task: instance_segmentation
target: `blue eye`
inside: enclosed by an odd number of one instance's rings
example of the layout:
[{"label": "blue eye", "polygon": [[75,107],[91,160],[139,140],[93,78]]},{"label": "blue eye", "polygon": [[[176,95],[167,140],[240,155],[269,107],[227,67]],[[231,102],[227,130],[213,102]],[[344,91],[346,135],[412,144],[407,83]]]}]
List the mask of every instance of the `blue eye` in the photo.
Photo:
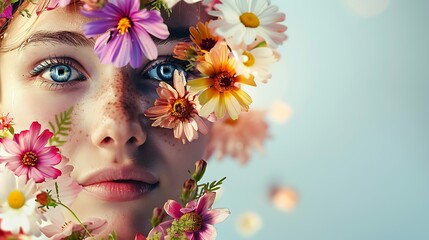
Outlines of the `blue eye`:
[{"label": "blue eye", "polygon": [[72,70],[69,66],[65,65],[58,65],[50,67],[49,72],[50,78],[56,82],[64,82],[69,81],[71,76],[72,76]]},{"label": "blue eye", "polygon": [[169,82],[173,82],[174,70],[177,70],[182,71],[186,73],[185,69],[181,65],[171,62],[164,62],[160,63],[157,63],[152,66],[144,75],[144,77],[161,81]]},{"label": "blue eye", "polygon": [[46,81],[49,81],[53,83],[63,84],[68,82],[77,81],[81,81],[86,80],[86,76],[74,66],[80,66],[76,61],[69,58],[63,57],[51,57],[45,60],[39,64],[30,72],[31,76],[39,76]]}]

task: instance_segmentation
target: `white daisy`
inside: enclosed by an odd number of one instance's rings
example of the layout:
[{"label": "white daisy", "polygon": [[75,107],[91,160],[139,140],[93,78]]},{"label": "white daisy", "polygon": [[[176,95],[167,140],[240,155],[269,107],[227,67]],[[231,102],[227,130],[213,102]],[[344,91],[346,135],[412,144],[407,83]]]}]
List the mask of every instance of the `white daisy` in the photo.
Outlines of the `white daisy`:
[{"label": "white daisy", "polygon": [[0,181],[2,185],[0,189],[0,215],[1,223],[0,228],[5,231],[9,231],[16,235],[22,230],[27,235],[40,236],[41,233],[39,227],[42,218],[41,213],[37,210],[38,204],[36,201],[36,188],[34,180],[32,178],[26,182],[26,176],[16,177],[10,170],[3,168],[5,169],[0,169]]},{"label": "white daisy", "polygon": [[268,67],[273,63],[277,61],[274,53],[272,48],[266,47],[258,47],[251,49],[247,48],[243,45],[234,45],[233,40],[228,43],[236,60],[236,71],[238,75],[243,75],[248,78],[250,74],[254,76],[256,80],[266,83],[271,77],[271,73]]},{"label": "white daisy", "polygon": [[278,7],[271,5],[270,0],[222,0],[222,3],[216,5],[218,11],[210,11],[209,14],[220,18],[211,22],[208,27],[215,29],[215,33],[225,38],[233,37],[237,45],[243,42],[248,45],[254,42],[257,36],[261,37],[267,42],[269,46],[275,48],[287,38],[284,33],[288,27],[278,23],[285,20],[285,14],[278,12]]}]

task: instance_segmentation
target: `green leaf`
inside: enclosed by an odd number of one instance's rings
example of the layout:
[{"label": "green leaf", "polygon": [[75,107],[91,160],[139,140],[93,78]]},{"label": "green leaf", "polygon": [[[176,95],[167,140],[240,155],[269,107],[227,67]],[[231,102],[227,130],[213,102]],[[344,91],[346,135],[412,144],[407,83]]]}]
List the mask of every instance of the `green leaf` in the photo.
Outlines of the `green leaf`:
[{"label": "green leaf", "polygon": [[70,107],[69,109],[65,111],[60,113],[59,115],[55,115],[55,123],[49,122],[49,125],[54,135],[49,139],[49,144],[52,145],[61,146],[65,144],[66,142],[64,138],[68,137],[69,133],[71,129],[71,115],[74,107]]}]

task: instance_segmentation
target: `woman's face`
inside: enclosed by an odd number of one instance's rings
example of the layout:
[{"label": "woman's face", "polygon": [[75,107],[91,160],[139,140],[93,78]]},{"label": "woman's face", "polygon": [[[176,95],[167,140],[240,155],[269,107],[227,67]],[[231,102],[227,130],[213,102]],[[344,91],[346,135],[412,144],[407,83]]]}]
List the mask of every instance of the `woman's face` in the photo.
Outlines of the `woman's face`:
[{"label": "woman's face", "polygon": [[[154,207],[161,207],[168,198],[177,198],[183,181],[188,177],[188,170],[193,170],[194,162],[202,157],[206,140],[204,136],[193,142],[184,145],[173,137],[173,131],[164,129],[151,127],[151,121],[144,116],[144,111],[153,105],[157,95],[155,90],[159,83],[157,70],[168,62],[181,69],[170,57],[174,46],[178,41],[175,32],[186,37],[189,25],[195,25],[204,11],[199,4],[193,5],[183,4],[175,8],[171,19],[166,21],[171,33],[171,38],[158,44],[159,59],[153,61],[145,60],[141,68],[133,69],[129,66],[121,68],[108,64],[101,64],[93,50],[93,40],[86,39],[82,34],[82,26],[90,20],[82,16],[76,6],[44,12],[36,20],[35,15],[30,19],[19,16],[12,22],[2,43],[3,46],[18,46],[13,50],[0,54],[1,100],[1,111],[15,118],[16,125],[15,129],[28,129],[32,121],[38,120],[44,128],[49,128],[48,121],[54,121],[54,115],[73,107],[72,118],[72,127],[66,144],[60,148],[63,155],[67,156],[74,167],[72,175],[84,187],[72,207],[80,218],[97,217],[107,219],[110,227],[106,232],[115,230],[122,239],[132,239],[137,232],[147,232],[150,228],[149,220]],[[64,71],[71,71],[70,76],[64,75]]]}]

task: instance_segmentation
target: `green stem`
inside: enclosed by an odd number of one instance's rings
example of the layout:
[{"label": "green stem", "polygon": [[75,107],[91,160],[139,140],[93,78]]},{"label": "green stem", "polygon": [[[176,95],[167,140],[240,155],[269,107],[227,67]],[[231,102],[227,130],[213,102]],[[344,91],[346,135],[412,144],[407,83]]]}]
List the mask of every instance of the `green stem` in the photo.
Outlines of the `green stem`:
[{"label": "green stem", "polygon": [[88,235],[90,237],[94,240],[95,240],[94,236],[91,235],[91,234],[86,227],[77,216],[69,207],[60,202],[57,202],[57,204],[62,206],[68,210],[76,219],[81,225],[84,229]]}]

